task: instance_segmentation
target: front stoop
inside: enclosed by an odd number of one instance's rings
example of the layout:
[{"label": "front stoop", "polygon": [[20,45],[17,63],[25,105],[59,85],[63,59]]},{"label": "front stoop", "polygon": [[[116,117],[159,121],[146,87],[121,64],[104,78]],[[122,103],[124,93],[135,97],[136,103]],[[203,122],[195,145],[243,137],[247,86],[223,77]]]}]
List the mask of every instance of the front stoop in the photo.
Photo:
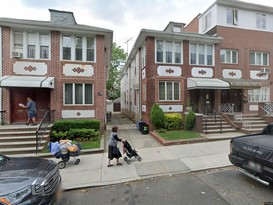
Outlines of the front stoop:
[{"label": "front stoop", "polygon": [[[37,126],[17,125],[4,125],[0,127],[0,153],[6,155],[28,154],[34,154],[36,151],[36,131],[38,127],[38,124]],[[46,131],[44,136],[42,137],[41,141],[41,145],[38,149],[38,151],[42,150],[47,143],[48,141],[51,126]]]},{"label": "front stoop", "polygon": [[241,127],[241,132],[248,134],[258,133],[262,131],[267,125],[268,124],[263,118],[258,116],[259,115],[239,115],[241,116],[240,119],[234,120],[234,123]]},{"label": "front stoop", "polygon": [[206,116],[207,117],[203,117],[203,130],[205,134],[222,133],[232,132],[236,132],[238,131],[234,128],[227,122],[222,118],[223,119],[217,118],[215,121],[214,117]]}]

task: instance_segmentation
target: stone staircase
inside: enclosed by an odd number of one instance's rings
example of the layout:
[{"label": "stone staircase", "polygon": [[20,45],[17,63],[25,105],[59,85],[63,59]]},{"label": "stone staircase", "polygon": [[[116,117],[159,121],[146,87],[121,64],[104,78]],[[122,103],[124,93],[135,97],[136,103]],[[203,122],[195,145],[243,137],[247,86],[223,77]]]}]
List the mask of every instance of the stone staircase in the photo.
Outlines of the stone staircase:
[{"label": "stone staircase", "polygon": [[[30,154],[32,154],[36,152],[36,131],[38,127],[38,124],[37,126],[17,125],[3,125],[5,126],[0,126],[0,153],[6,155]],[[50,130],[50,126],[46,131],[42,139],[41,140],[41,145],[38,149],[38,150],[42,150],[45,145],[46,145]]]},{"label": "stone staircase", "polygon": [[204,115],[203,118],[203,132],[207,134],[220,133],[232,132],[236,132],[236,129],[234,128],[228,123],[219,115],[213,116],[215,115]]},{"label": "stone staircase", "polygon": [[263,130],[264,128],[268,123],[256,114],[251,115],[249,114],[246,115],[242,114],[238,114],[240,115],[236,115],[235,118],[234,123],[241,127],[241,131],[248,134],[253,133],[257,133]]}]

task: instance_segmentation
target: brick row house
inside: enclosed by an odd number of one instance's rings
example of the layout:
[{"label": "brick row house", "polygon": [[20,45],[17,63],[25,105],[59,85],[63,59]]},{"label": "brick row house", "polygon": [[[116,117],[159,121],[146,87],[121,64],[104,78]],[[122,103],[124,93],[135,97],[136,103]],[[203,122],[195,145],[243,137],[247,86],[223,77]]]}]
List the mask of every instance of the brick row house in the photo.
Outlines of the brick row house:
[{"label": "brick row house", "polygon": [[269,106],[267,112],[272,111],[270,91],[272,88],[273,78],[271,71],[273,60],[273,8],[269,7],[235,0],[216,0],[206,11],[198,15],[186,26],[182,23],[170,22],[163,31],[145,29],[141,30],[125,65],[121,83],[121,102],[122,112],[129,116],[137,122],[140,118],[151,125],[149,117],[153,103],[158,103],[165,113],[172,112],[185,113],[189,106],[197,113],[204,115],[213,112],[239,114],[258,114],[261,106],[266,111],[265,105]]},{"label": "brick row house", "polygon": [[77,24],[72,12],[53,10],[50,9],[50,21],[25,20],[8,18],[0,18],[0,56],[2,60],[0,63],[1,110],[6,111],[4,115],[4,121],[8,124],[26,122],[26,111],[19,106],[19,103],[26,104],[26,97],[29,96],[36,102],[38,111],[38,122],[42,118],[46,111],[55,110],[55,119],[100,119],[104,128],[106,109],[106,89],[107,71],[110,65],[113,34],[112,30]]}]

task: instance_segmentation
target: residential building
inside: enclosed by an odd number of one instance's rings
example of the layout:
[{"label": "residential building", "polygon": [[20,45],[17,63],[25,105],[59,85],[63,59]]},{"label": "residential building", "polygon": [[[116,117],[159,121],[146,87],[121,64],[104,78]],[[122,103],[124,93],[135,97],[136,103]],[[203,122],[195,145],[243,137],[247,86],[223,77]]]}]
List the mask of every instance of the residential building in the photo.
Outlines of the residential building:
[{"label": "residential building", "polygon": [[0,109],[5,112],[3,116],[6,124],[26,122],[27,116],[25,110],[20,107],[19,103],[26,104],[26,97],[29,96],[36,102],[38,111],[38,121],[42,119],[46,111],[55,110],[55,119],[99,119],[102,123],[102,127],[104,127],[106,112],[106,89],[107,71],[110,65],[113,31],[106,29],[96,27],[77,24],[72,12],[54,10],[50,9],[50,21],[45,21],[27,20],[7,18],[0,18],[0,56],[2,60],[0,66],[1,107]]},{"label": "residential building", "polygon": [[[221,113],[231,113],[254,114],[258,112],[261,103],[270,102],[273,77],[271,75],[273,36],[273,8],[269,7],[235,0],[216,0],[206,11],[198,15],[186,26],[182,23],[170,22],[164,31],[149,30],[145,29],[141,30],[125,65],[122,81],[122,111],[136,121],[141,119],[151,125],[149,118],[153,104],[158,103],[164,112],[176,112],[185,113],[189,105],[196,113],[207,114],[214,112]],[[139,103],[140,111],[131,105],[135,102]],[[139,77],[136,81],[137,76],[133,73],[139,73]]]}]

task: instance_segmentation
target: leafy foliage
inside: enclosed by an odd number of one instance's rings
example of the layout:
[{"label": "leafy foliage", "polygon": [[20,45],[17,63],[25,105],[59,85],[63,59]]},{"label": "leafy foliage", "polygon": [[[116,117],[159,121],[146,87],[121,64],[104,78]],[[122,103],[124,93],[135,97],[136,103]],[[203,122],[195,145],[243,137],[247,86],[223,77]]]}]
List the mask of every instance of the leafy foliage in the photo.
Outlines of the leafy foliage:
[{"label": "leafy foliage", "polygon": [[163,111],[158,104],[155,103],[152,108],[151,112],[150,117],[152,123],[156,129],[161,128],[164,126],[164,113]]},{"label": "leafy foliage", "polygon": [[182,128],[183,117],[182,116],[180,113],[166,113],[168,114],[164,114],[164,128],[168,130],[178,130]]},{"label": "leafy foliage", "polygon": [[188,130],[192,130],[194,126],[196,117],[194,112],[192,111],[188,111],[190,112],[186,115],[185,120],[185,128]]},{"label": "leafy foliage", "polygon": [[115,43],[113,43],[112,48],[112,56],[111,65],[109,71],[109,78],[106,85],[107,89],[107,97],[109,100],[113,100],[118,98],[119,96],[120,98],[120,74],[125,61],[126,61],[127,55],[123,49]]}]

